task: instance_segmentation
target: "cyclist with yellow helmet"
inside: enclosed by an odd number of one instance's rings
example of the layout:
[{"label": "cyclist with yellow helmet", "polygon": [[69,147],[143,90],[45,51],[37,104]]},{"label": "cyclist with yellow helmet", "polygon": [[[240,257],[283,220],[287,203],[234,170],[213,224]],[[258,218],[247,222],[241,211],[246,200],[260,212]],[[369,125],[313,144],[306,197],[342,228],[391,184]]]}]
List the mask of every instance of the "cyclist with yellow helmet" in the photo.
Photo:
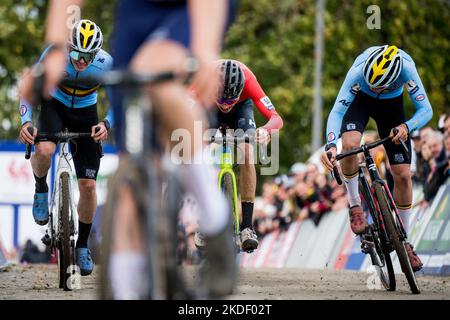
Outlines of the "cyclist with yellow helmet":
[{"label": "cyclist with yellow helmet", "polygon": [[[96,179],[100,164],[101,152],[95,141],[101,141],[107,139],[107,133],[112,121],[112,113],[103,120],[98,122],[97,105],[97,93],[98,85],[92,84],[88,86],[76,83],[76,79],[81,76],[98,75],[110,69],[112,65],[112,58],[107,52],[101,49],[103,42],[103,36],[99,27],[92,21],[84,19],[77,22],[71,30],[68,43],[60,47],[53,45],[48,46],[42,54],[39,61],[43,61],[58,50],[63,51],[66,64],[63,74],[63,82],[51,90],[49,99],[42,103],[37,126],[39,131],[47,133],[55,133],[63,131],[67,128],[72,132],[92,132],[93,139],[75,139],[71,144],[71,149],[78,151],[72,154],[77,176],[80,195],[78,204],[79,226],[79,234],[76,246],[77,262],[83,275],[89,275],[93,269],[93,264],[87,244],[97,203],[96,188]],[[51,158],[55,151],[57,142],[58,141],[42,141],[36,144],[34,153],[31,159],[31,163],[36,183],[32,213],[36,223],[40,225],[46,225],[49,219],[47,174],[51,164]],[[32,107],[25,98],[21,96],[19,109],[21,117],[22,127],[20,133],[20,138],[23,143],[34,144],[34,138],[27,129],[32,123]],[[75,85],[64,84],[64,80],[68,80]],[[95,134],[94,127],[100,127],[99,131]],[[38,133],[35,128],[34,136]]]},{"label": "cyclist with yellow helmet", "polygon": [[[410,147],[407,155],[399,143],[400,139],[410,145],[409,134],[425,125],[432,118],[432,109],[421,80],[418,74],[413,60],[407,53],[393,45],[370,47],[358,56],[348,72],[328,119],[327,128],[327,142],[326,149],[321,158],[324,165],[331,171],[335,162],[337,137],[342,136],[343,152],[348,151],[359,146],[362,134],[371,116],[375,120],[380,137],[384,138],[392,134],[392,129],[397,127],[398,131],[392,141],[384,145],[389,160],[391,173],[394,179],[394,199],[406,230],[408,224],[410,211],[412,204],[412,184],[410,168],[411,151]],[[361,207],[361,201],[358,189],[358,166],[356,155],[342,160],[341,165],[349,200],[351,229],[356,234],[363,233],[367,225],[366,217]],[[402,94],[404,84],[416,109],[415,115],[407,121],[404,110]],[[422,264],[410,243],[407,248],[412,267],[416,271],[420,270]],[[327,152],[332,152],[332,157],[330,161],[327,156]]]}]

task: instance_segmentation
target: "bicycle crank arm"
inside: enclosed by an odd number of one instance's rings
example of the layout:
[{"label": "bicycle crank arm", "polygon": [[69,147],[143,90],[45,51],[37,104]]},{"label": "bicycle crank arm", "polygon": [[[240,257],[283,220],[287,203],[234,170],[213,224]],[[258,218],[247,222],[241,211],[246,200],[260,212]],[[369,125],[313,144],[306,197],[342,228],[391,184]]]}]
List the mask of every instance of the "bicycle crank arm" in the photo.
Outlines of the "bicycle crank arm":
[{"label": "bicycle crank arm", "polygon": [[369,254],[371,258],[372,264],[373,265],[377,266],[382,267],[384,266],[380,259],[379,258],[376,252],[375,243],[372,241],[371,241],[363,239],[361,241],[361,248],[363,253],[368,254]]}]

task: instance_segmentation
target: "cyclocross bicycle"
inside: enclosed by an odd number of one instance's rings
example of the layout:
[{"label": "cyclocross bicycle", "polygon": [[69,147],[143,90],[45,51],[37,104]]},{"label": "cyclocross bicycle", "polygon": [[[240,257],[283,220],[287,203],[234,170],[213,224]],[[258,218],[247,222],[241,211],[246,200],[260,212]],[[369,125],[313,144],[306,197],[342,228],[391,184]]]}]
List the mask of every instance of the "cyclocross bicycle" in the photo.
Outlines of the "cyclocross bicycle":
[{"label": "cyclocross bicycle", "polygon": [[240,142],[248,143],[252,141],[252,137],[245,135],[241,137],[237,136],[231,136],[227,135],[228,126],[224,125],[220,125],[219,130],[221,134],[221,138],[216,138],[215,136],[211,137],[210,142],[222,143],[222,151],[220,164],[221,166],[218,176],[218,182],[220,190],[223,192],[226,198],[232,219],[233,223],[233,239],[236,246],[236,252],[238,253],[242,250],[240,240],[240,222],[238,202],[238,191],[235,173],[233,169],[234,166],[233,161],[233,152],[229,145],[231,143],[236,145]]},{"label": "cyclocross bicycle", "polygon": [[[240,143],[254,143],[255,139],[254,134],[250,135],[246,133],[240,136],[226,134],[230,128],[226,124],[221,124],[218,129],[221,134],[219,138],[213,136],[207,141],[213,143],[221,143],[222,145],[220,167],[218,175],[218,182],[220,190],[224,193],[227,201],[233,223],[233,239],[236,246],[236,253],[242,252],[242,247],[240,239],[240,222],[238,202],[238,190],[236,176],[234,170],[235,165],[233,161],[234,157],[230,144],[236,145],[239,150],[241,148],[237,145]],[[260,147],[258,150],[258,159],[260,164],[264,162],[266,158],[265,149]],[[197,241],[202,241],[198,239],[199,234],[196,232]],[[253,250],[245,252],[252,254]]]},{"label": "cyclocross bicycle", "polygon": [[[336,162],[344,158],[364,152],[365,160],[365,165],[370,177],[370,182],[367,180],[364,168],[360,166],[359,171],[359,189],[362,197],[367,207],[371,220],[365,232],[361,237],[361,244],[362,252],[370,255],[372,263],[375,267],[382,283],[386,290],[393,291],[396,289],[396,281],[390,253],[395,250],[402,270],[406,277],[412,293],[419,294],[420,290],[405,247],[407,236],[403,225],[394,201],[386,183],[381,177],[370,153],[370,150],[393,139],[389,136],[369,144],[365,144],[360,147],[336,156]],[[335,165],[333,173],[339,185],[343,184],[337,168]],[[403,147],[408,155],[408,148],[404,142],[400,140]],[[394,135],[398,133],[394,128]],[[328,153],[328,157],[331,158],[331,153]]]},{"label": "cyclocross bicycle", "polygon": [[125,116],[126,129],[125,134],[125,152],[119,157],[119,167],[108,183],[108,192],[106,201],[102,211],[102,238],[100,276],[100,299],[114,299],[119,296],[112,286],[110,272],[110,259],[113,253],[114,242],[118,240],[116,235],[117,225],[117,211],[119,195],[123,188],[130,188],[137,211],[138,226],[141,228],[146,259],[146,273],[142,278],[146,280],[146,293],[133,299],[187,299],[192,298],[192,293],[188,292],[184,283],[184,278],[177,265],[176,256],[177,240],[174,236],[177,232],[178,213],[181,207],[182,191],[175,174],[173,166],[164,156],[164,148],[157,143],[156,135],[154,107],[137,89],[147,85],[153,85],[191,75],[193,71],[188,71],[186,75],[178,75],[172,72],[144,75],[126,71],[112,70],[100,76],[79,78],[77,83],[90,84],[94,83],[107,87],[116,87],[125,88],[126,98],[124,105],[127,109]]},{"label": "cyclocross bicycle", "polygon": [[[74,202],[73,183],[73,172],[70,163],[69,143],[73,140],[81,138],[90,138],[92,133],[72,133],[67,131],[53,134],[45,133],[40,133],[34,138],[35,144],[40,141],[57,140],[60,144],[59,155],[49,212],[49,221],[46,232],[42,240],[44,244],[50,247],[52,255],[56,255],[59,267],[59,288],[63,288],[67,291],[80,288],[80,284],[81,276],[79,268],[76,264],[75,251],[75,238],[78,233],[77,226],[78,217],[76,207]],[[27,143],[25,155],[25,159],[29,159],[31,155],[31,145]],[[27,130],[32,136],[35,129],[31,126]],[[102,155],[101,146],[99,142],[99,151]],[[96,133],[100,128],[95,129]]]}]

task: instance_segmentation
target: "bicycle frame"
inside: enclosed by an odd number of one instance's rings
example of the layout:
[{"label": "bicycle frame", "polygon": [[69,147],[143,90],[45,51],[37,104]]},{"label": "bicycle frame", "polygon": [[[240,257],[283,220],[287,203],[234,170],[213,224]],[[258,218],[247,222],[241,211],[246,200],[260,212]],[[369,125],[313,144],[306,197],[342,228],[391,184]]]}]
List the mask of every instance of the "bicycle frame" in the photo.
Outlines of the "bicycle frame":
[{"label": "bicycle frame", "polygon": [[[60,190],[61,187],[60,182],[62,173],[66,172],[69,176],[69,182],[70,206],[72,226],[73,230],[72,229],[71,241],[75,241],[75,237],[78,233],[76,221],[78,220],[76,206],[75,208],[73,189],[72,185],[73,183],[72,169],[68,159],[69,153],[69,142],[60,142],[59,157],[55,177],[53,191],[51,199],[49,223],[47,228],[46,235],[50,229],[50,236],[52,241],[59,241],[58,237],[59,231],[59,212]],[[55,247],[57,243],[50,244]]]},{"label": "bicycle frame", "polygon": [[[365,162],[370,176],[371,182],[370,189],[373,196],[374,192],[374,184],[378,183],[382,185],[388,194],[388,195],[392,200],[393,198],[385,181],[381,177],[378,171],[375,163],[371,155],[369,150],[366,145],[362,146],[365,158]],[[393,206],[393,210],[395,211],[395,220],[401,232],[402,240],[406,239],[406,234],[397,209],[396,206]],[[379,227],[382,232],[386,233],[385,226],[384,228],[384,223],[378,203],[376,197],[373,197],[375,201],[377,212],[379,216],[376,222],[380,223]],[[363,170],[360,170],[360,174],[364,174]],[[385,233],[385,239],[389,239]]]},{"label": "bicycle frame", "polygon": [[[364,152],[366,166],[370,176],[371,184],[369,184],[365,174],[365,170],[360,166],[359,173],[359,180],[360,186],[365,190],[359,190],[363,195],[364,200],[367,202],[367,207],[369,214],[372,218],[372,223],[374,224],[376,232],[380,232],[380,236],[383,242],[387,244],[390,243],[389,237],[386,230],[380,209],[374,194],[373,184],[375,181],[383,183],[372,157],[367,149],[365,153]],[[377,261],[379,266],[384,266],[385,261]],[[376,248],[377,250],[380,248]],[[364,194],[369,193],[366,195]]]},{"label": "bicycle frame", "polygon": [[237,186],[236,177],[233,168],[233,155],[231,149],[228,145],[226,137],[226,128],[221,128],[221,132],[223,137],[222,147],[221,164],[221,168],[219,172],[218,179],[219,189],[222,190],[222,180],[225,174],[230,174],[232,182],[233,194],[233,207],[235,223],[235,234],[239,235],[240,231],[239,222],[238,224],[239,218],[238,201]]}]

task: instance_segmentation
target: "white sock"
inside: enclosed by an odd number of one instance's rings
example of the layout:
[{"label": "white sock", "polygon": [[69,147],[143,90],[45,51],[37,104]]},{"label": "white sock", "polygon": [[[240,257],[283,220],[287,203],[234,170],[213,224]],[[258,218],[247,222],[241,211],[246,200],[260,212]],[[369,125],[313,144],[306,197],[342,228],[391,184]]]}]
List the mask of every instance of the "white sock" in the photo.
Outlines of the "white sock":
[{"label": "white sock", "polygon": [[361,200],[359,192],[358,183],[358,174],[352,178],[348,179],[344,176],[343,178],[343,182],[344,180],[348,195],[348,199],[350,207],[357,205],[361,206]]},{"label": "white sock", "polygon": [[399,214],[403,224],[404,229],[407,234],[409,230],[410,214],[410,210],[412,209],[398,209]]},{"label": "white sock", "polygon": [[113,293],[113,298],[119,300],[133,300],[145,298],[148,292],[148,282],[146,269],[146,259],[144,255],[140,253],[128,251],[129,252],[120,252],[111,255],[110,263],[108,272],[110,276],[111,286]]},{"label": "white sock", "polygon": [[[181,182],[186,190],[191,193],[196,200],[199,208],[199,226],[200,232],[208,236],[216,235],[223,230],[227,224],[228,216],[227,203],[218,186],[217,174],[214,171],[213,166],[204,161],[194,161],[194,164],[183,164],[178,168],[178,172]],[[201,153],[195,157],[202,157]]]}]

